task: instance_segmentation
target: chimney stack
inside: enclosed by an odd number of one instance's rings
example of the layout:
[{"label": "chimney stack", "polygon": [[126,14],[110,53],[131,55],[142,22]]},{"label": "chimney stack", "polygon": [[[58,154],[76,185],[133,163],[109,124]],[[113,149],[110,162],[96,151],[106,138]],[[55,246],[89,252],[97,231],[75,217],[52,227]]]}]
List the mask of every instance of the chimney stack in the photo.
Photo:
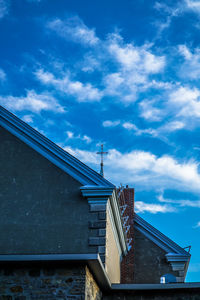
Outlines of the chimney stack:
[{"label": "chimney stack", "polygon": [[134,247],[133,243],[134,233],[134,220],[133,222],[134,216],[134,188],[129,188],[127,184],[125,189],[121,187],[118,191],[119,193],[119,200],[122,217],[123,225],[124,229],[126,232],[128,242],[129,246],[129,250],[127,254],[122,258],[121,265],[121,283],[128,284],[130,284],[134,282]]}]

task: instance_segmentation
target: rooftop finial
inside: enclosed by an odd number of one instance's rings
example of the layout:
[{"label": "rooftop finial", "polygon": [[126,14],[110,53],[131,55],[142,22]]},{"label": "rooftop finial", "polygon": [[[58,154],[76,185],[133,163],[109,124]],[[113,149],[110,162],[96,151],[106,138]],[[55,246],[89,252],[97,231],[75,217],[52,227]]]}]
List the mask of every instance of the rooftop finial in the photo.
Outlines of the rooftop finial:
[{"label": "rooftop finial", "polygon": [[103,161],[103,156],[104,154],[108,154],[108,152],[104,152],[103,149],[103,144],[101,144],[101,151],[96,153],[101,155],[100,172],[100,175],[101,173],[102,177],[104,177],[104,173],[103,166],[104,166]]}]

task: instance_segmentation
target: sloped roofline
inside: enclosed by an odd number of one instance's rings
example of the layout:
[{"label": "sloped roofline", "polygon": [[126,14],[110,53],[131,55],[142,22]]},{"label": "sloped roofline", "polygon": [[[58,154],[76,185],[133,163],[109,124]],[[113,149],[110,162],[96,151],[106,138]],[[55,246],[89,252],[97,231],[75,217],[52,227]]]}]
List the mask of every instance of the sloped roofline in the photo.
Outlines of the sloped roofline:
[{"label": "sloped roofline", "polygon": [[177,254],[181,257],[189,259],[191,255],[186,251],[169,238],[147,222],[145,220],[135,213],[134,216],[134,221],[136,230],[137,229],[158,246],[168,253],[171,254]]},{"label": "sloped roofline", "polygon": [[116,188],[113,184],[108,181],[95,171],[67,152],[37,131],[29,125],[1,106],[0,107],[0,125],[6,129],[39,153],[50,161],[58,167],[67,173],[82,184],[85,185],[94,185],[98,186]]}]

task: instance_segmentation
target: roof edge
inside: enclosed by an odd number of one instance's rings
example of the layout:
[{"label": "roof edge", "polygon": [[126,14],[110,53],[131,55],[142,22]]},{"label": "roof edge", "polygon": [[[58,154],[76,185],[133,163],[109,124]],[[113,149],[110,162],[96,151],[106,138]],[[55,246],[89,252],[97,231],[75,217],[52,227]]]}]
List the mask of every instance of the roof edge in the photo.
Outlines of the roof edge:
[{"label": "roof edge", "polygon": [[135,212],[134,216],[135,228],[136,228],[152,241],[157,245],[168,253],[179,254],[177,255],[184,257],[185,255],[189,259],[191,255],[173,241],[150,224],[138,215]]},{"label": "roof edge", "polygon": [[0,255],[0,263],[26,263],[49,262],[47,263],[54,262],[63,262],[86,263],[89,267],[97,283],[102,289],[103,290],[110,290],[111,288],[111,284],[100,257],[99,254],[42,254],[30,255],[24,254],[20,254],[18,255]]},{"label": "roof edge", "polygon": [[54,164],[65,172],[84,185],[90,184],[93,185],[111,187],[115,188],[115,186],[95,171],[67,152],[37,131],[29,125],[7,110],[0,105],[0,123],[4,128],[24,142]]}]

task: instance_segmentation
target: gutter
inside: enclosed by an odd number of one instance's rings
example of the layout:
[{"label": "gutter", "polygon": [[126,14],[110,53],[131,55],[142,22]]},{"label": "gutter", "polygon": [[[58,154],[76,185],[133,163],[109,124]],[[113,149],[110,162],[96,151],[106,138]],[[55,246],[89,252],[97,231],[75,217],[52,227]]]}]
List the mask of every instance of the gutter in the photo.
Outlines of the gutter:
[{"label": "gutter", "polygon": [[189,283],[179,283],[161,284],[113,284],[111,285],[111,289],[114,291],[135,291],[154,290],[170,290],[174,289],[178,290],[183,289],[200,289],[200,282],[191,282]]}]

